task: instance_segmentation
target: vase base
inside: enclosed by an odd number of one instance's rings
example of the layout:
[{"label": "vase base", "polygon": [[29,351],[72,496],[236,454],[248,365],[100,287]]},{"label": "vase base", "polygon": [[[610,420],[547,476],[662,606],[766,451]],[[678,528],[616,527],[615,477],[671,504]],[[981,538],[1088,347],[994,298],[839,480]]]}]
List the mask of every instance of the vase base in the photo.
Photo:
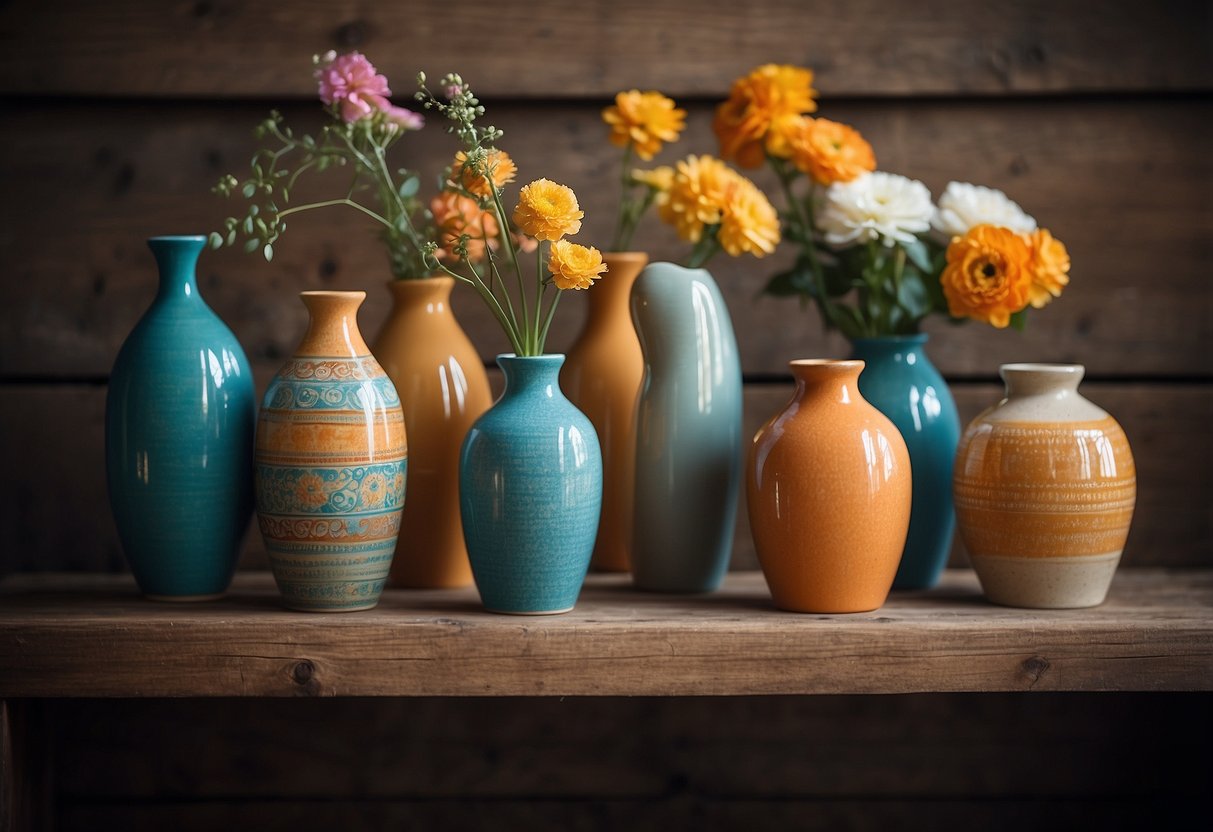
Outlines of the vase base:
[{"label": "vase base", "polygon": [[343,613],[363,611],[373,609],[378,605],[378,601],[364,605],[340,607],[322,607],[299,605],[293,604],[284,599],[283,604],[287,609],[294,611],[310,613]]},{"label": "vase base", "polygon": [[1103,604],[1122,553],[1118,551],[1110,554],[1072,557],[1013,557],[969,554],[988,601],[1002,606],[1041,609],[1074,609],[1094,607]]},{"label": "vase base", "polygon": [[485,607],[486,611],[494,614],[522,616],[539,616],[564,614],[573,611],[574,605],[562,609],[531,611],[524,611],[502,610]]},{"label": "vase base", "polygon": [[227,592],[219,592],[217,593],[182,595],[169,595],[144,593],[144,597],[149,600],[157,602],[178,603],[190,603],[211,601],[223,598]]}]

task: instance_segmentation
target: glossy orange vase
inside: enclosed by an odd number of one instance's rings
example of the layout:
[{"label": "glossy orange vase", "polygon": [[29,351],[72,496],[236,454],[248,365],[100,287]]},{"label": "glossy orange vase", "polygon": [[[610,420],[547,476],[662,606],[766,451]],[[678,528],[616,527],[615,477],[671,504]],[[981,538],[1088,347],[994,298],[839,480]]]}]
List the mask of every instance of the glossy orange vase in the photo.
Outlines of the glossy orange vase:
[{"label": "glossy orange vase", "polygon": [[758,556],[776,605],[789,611],[823,613],[848,613],[874,610],[884,603],[896,574],[907,535],[911,504],[911,469],[906,445],[894,424],[861,397],[857,384],[863,361],[797,360],[789,363],[797,386],[790,402],[757,433],[749,449],[746,479],[749,517]]},{"label": "glossy orange vase", "polygon": [[389,584],[398,587],[434,588],[470,585],[472,576],[461,526],[458,488],[459,450],[469,427],[491,404],[490,388],[481,358],[450,310],[449,300],[455,281],[449,277],[434,277],[423,280],[399,280],[388,283],[394,306],[372,349],[398,392],[411,442],[408,493]]},{"label": "glossy orange vase", "polygon": [[591,567],[600,571],[621,572],[629,571],[633,511],[636,441],[636,401],[644,371],[643,356],[631,316],[629,302],[631,288],[648,260],[647,254],[636,252],[614,252],[603,255],[609,271],[589,292],[589,310],[585,328],[569,351],[560,378],[561,390],[592,421],[601,444],[604,469],[602,513]]}]

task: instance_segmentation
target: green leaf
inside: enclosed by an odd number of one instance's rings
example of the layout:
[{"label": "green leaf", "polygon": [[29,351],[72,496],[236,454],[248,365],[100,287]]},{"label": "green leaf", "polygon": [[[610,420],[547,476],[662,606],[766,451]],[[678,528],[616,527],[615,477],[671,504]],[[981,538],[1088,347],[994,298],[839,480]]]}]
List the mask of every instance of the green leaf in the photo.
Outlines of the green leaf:
[{"label": "green leaf", "polygon": [[910,261],[919,269],[925,273],[930,273],[932,270],[932,265],[930,253],[925,245],[921,240],[916,238],[913,242],[900,244],[901,245]]},{"label": "green leaf", "polygon": [[254,183],[250,181],[245,184],[242,190],[242,193],[245,198],[252,198],[256,192],[256,187]]},{"label": "green leaf", "polygon": [[412,176],[402,181],[399,189],[399,193],[402,198],[410,198],[416,195],[420,189],[420,180],[416,176]]},{"label": "green leaf", "polygon": [[224,239],[218,232],[210,232],[208,239],[208,243],[212,249],[218,249],[222,247]]},{"label": "green leaf", "polygon": [[1026,326],[1028,306],[1010,316],[1010,327],[1019,332],[1023,332]]},{"label": "green leaf", "polygon": [[237,233],[235,229],[236,228],[232,228],[227,232],[226,243],[229,247],[235,244]]},{"label": "green leaf", "polygon": [[897,307],[903,311],[909,318],[916,320],[925,317],[932,309],[933,305],[931,296],[920,273],[913,269],[906,269],[903,274],[896,298]]},{"label": "green leaf", "polygon": [[788,297],[803,294],[803,289],[796,284],[794,270],[790,269],[772,276],[762,291],[763,294],[779,297]]},{"label": "green leaf", "polygon": [[250,253],[254,251],[261,244],[258,240],[254,238],[246,241],[244,248],[245,253]]},{"label": "green leaf", "polygon": [[266,244],[263,249],[263,254],[267,262],[272,261],[274,252],[272,245]]},{"label": "green leaf", "polygon": [[253,234],[254,228],[254,218],[250,215],[245,218],[242,228],[245,234],[249,235]]}]

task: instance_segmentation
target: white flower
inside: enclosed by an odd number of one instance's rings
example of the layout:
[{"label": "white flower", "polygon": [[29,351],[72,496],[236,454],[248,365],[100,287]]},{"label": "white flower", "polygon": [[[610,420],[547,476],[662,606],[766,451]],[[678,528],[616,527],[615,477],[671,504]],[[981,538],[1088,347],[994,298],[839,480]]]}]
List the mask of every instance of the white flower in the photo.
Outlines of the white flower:
[{"label": "white flower", "polygon": [[939,201],[938,208],[931,221],[932,226],[948,238],[963,235],[976,225],[989,224],[1005,227],[1019,233],[1027,233],[1036,229],[1036,220],[1025,213],[1019,205],[1007,197],[1004,192],[992,188],[954,181],[949,183]]},{"label": "white flower", "polygon": [[917,234],[928,231],[933,211],[930,192],[923,183],[899,175],[876,171],[846,183],[836,183],[828,188],[818,218],[818,224],[828,245],[843,247],[878,239],[891,248],[896,242],[911,243]]}]

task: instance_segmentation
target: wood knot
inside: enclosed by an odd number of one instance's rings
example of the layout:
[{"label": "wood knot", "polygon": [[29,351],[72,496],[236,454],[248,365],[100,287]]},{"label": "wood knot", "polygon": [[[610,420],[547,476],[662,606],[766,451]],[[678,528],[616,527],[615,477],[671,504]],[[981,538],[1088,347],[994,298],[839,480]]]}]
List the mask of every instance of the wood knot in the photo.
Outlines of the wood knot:
[{"label": "wood knot", "polygon": [[1051,666],[1049,661],[1045,658],[1041,656],[1032,656],[1024,661],[1021,666],[1022,670],[1030,679],[1030,683],[1029,688],[1033,687],[1048,670]]},{"label": "wood knot", "polygon": [[301,685],[306,685],[312,680],[315,670],[314,664],[307,660],[303,660],[296,663],[292,671],[292,677],[295,683]]}]

